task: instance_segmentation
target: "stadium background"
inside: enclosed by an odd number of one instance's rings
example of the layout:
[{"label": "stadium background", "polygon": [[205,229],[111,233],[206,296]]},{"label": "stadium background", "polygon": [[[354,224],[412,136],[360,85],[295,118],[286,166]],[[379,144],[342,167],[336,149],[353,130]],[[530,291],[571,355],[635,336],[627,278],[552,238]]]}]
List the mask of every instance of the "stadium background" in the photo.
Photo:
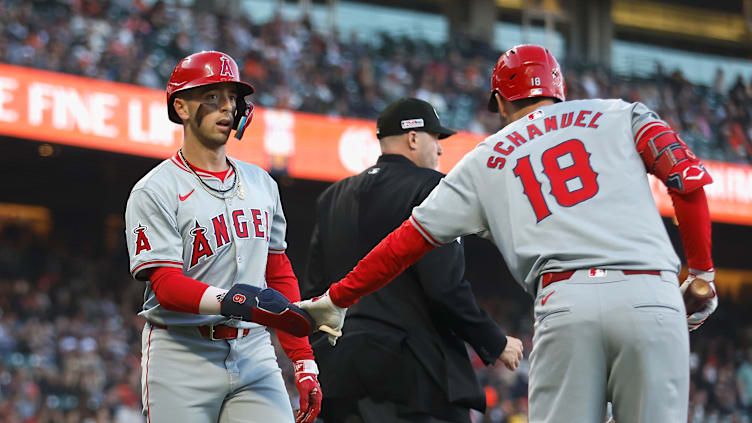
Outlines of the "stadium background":
[{"label": "stadium background", "polygon": [[[256,86],[257,116],[242,142],[230,139],[229,155],[262,165],[278,180],[288,221],[288,254],[298,275],[304,271],[315,197],[331,182],[372,164],[379,153],[372,120],[386,103],[403,95],[419,96],[435,104],[446,124],[465,132],[444,142],[443,172],[485,135],[500,129],[496,118],[483,110],[493,63],[501,51],[523,41],[546,44],[562,61],[570,98],[615,97],[644,102],[660,112],[708,163],[716,182],[709,190],[713,221],[713,240],[721,307],[700,330],[692,334],[690,422],[749,422],[752,415],[752,263],[752,29],[752,1],[608,0],[336,1],[103,1],[70,0],[25,2],[4,0],[0,5],[0,269],[0,422],[140,422],[140,308],[143,285],[129,278],[122,212],[131,186],[154,165],[178,150],[181,134],[166,119],[163,89],[176,60],[199,49],[221,49],[239,60],[244,78]],[[469,236],[466,244],[467,274],[482,304],[510,333],[523,339],[529,353],[532,332],[531,299],[512,281],[497,251],[486,242]],[[525,422],[527,363],[515,372],[476,365],[490,405],[486,415],[473,415],[476,422]],[[682,249],[665,195],[654,182],[656,200],[677,251]],[[290,383],[291,368],[283,357],[279,360]],[[293,384],[288,384],[292,402],[298,403]]]}]

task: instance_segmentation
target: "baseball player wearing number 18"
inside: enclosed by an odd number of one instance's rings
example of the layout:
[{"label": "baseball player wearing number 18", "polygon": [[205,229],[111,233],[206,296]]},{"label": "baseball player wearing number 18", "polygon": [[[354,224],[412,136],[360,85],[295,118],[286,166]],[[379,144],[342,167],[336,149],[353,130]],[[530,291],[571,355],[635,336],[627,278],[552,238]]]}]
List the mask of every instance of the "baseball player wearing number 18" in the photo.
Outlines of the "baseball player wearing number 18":
[{"label": "baseball player wearing number 18", "polygon": [[529,383],[529,422],[602,423],[610,400],[616,422],[687,422],[689,379],[689,347],[687,325],[693,331],[716,309],[716,296],[701,310],[687,317],[677,277],[680,264],[652,198],[646,171],[664,182],[671,196],[691,274],[681,288],[697,277],[713,281],[709,214],[703,186],[713,181],[697,158],[666,123],[643,104],[612,100],[565,101],[564,81],[557,60],[544,47],[522,44],[502,54],[494,68],[489,108],[509,124],[468,153],[412,213],[411,217],[374,248],[344,279],[332,285],[324,296],[299,303],[318,323],[340,328],[345,308],[381,287],[432,248],[471,233],[493,240],[519,284],[534,297],[535,326]]},{"label": "baseball player wearing number 18", "polygon": [[[233,128],[239,140],[254,114],[249,97],[254,88],[240,80],[236,61],[221,52],[210,51],[193,54],[180,61],[171,75],[166,92],[169,119],[184,126],[183,146],[177,153],[154,168],[133,187],[126,207],[126,234],[131,272],[135,278],[146,282],[142,315],[147,321],[142,334],[142,396],[144,412],[149,422],[226,423],[312,422],[319,412],[322,395],[317,378],[318,370],[306,336],[312,331],[310,317],[288,301],[300,299],[297,281],[285,253],[286,224],[276,183],[261,168],[226,157],[225,146]],[[266,326],[274,327],[284,351],[293,362],[301,407],[295,419]]]}]

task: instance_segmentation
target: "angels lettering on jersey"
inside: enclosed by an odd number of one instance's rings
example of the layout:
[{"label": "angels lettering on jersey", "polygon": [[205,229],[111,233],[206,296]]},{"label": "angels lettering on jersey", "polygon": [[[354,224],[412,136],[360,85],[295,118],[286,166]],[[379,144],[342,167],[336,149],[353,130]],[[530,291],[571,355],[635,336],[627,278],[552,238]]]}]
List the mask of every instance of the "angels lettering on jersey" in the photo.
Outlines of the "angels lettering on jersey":
[{"label": "angels lettering on jersey", "polygon": [[[224,248],[232,243],[231,233],[239,240],[252,238],[257,239],[262,239],[269,243],[269,225],[270,220],[269,211],[254,208],[233,210],[228,217],[223,213],[213,217],[207,222],[201,222],[199,218],[194,218],[192,227],[189,231],[191,248],[188,269],[192,268],[203,260],[213,256],[218,250]],[[138,226],[133,229],[133,233],[137,235],[135,241],[135,255],[137,256],[145,251],[151,251],[152,247],[149,238],[148,227],[138,222]]]}]

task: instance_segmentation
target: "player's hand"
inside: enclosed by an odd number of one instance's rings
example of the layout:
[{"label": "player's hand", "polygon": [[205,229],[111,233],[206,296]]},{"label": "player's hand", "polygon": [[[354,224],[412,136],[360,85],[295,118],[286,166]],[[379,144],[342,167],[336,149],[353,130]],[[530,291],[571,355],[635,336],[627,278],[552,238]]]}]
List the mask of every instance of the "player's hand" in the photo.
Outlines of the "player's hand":
[{"label": "player's hand", "polygon": [[307,312],[315,322],[317,329],[328,334],[329,343],[334,346],[337,340],[342,334],[342,329],[347,309],[339,307],[332,302],[329,294],[328,289],[323,295],[296,303],[299,308]]},{"label": "player's hand", "polygon": [[507,336],[507,342],[506,346],[499,359],[509,370],[514,371],[518,366],[523,357],[523,346],[521,340],[513,337]]},{"label": "player's hand", "polygon": [[320,412],[322,399],[322,391],[319,383],[317,379],[318,369],[314,360],[298,360],[293,363],[295,371],[295,383],[300,395],[300,407],[296,417],[296,423],[312,423],[316,418]]},{"label": "player's hand", "polygon": [[704,322],[716,309],[718,305],[717,291],[714,282],[714,278],[715,274],[713,270],[705,271],[697,270],[690,268],[688,278],[681,284],[680,289],[683,296],[690,283],[697,278],[703,279],[709,282],[714,294],[712,298],[707,301],[707,305],[701,310],[687,316],[687,319],[689,331],[693,331],[700,327]]}]

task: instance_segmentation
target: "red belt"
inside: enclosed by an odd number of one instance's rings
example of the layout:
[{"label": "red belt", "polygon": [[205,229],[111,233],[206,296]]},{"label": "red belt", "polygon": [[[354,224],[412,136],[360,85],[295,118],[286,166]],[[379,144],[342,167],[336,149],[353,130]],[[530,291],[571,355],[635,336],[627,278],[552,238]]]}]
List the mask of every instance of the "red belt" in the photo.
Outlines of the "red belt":
[{"label": "red belt", "polygon": [[[549,285],[556,282],[568,279],[577,271],[575,269],[571,271],[555,272],[544,273],[541,278],[541,287],[544,288]],[[621,270],[622,273],[626,275],[643,274],[659,275],[662,273],[657,270]],[[592,270],[601,270],[599,269],[589,269]]]},{"label": "red belt", "polygon": [[[199,333],[206,338],[213,340],[223,340],[241,338],[247,335],[250,331],[250,329],[241,329],[224,325],[218,325],[214,326],[208,325],[198,326]],[[169,328],[165,325],[149,322],[151,326],[162,329],[166,329]],[[242,335],[238,336],[239,330],[242,330]]]}]

